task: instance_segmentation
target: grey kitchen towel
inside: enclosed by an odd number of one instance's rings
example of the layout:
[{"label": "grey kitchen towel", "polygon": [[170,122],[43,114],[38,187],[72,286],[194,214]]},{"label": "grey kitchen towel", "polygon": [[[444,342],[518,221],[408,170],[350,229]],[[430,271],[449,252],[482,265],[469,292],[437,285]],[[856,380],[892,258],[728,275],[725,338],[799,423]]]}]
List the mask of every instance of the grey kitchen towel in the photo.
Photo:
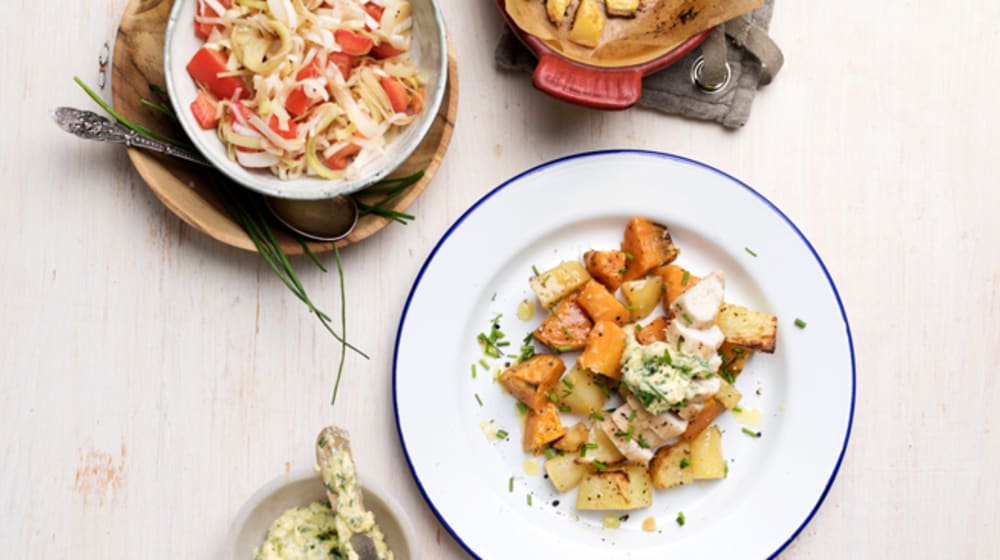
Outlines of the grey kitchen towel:
[{"label": "grey kitchen towel", "polygon": [[[730,83],[722,90],[712,93],[705,92],[692,81],[692,67],[702,56],[702,46],[695,49],[678,62],[665,69],[645,77],[643,81],[643,92],[639,106],[670,114],[717,122],[728,128],[739,128],[747,122],[757,89],[768,82],[770,77],[781,67],[763,73],[760,61],[743,47],[739,37],[730,37],[726,54],[731,71]],[[495,51],[495,60],[498,66],[504,69],[531,73],[534,69],[537,61],[533,55],[508,28],[502,36]],[[764,30],[768,29],[772,16],[774,0],[766,0],[762,7],[744,16],[752,24]]]}]

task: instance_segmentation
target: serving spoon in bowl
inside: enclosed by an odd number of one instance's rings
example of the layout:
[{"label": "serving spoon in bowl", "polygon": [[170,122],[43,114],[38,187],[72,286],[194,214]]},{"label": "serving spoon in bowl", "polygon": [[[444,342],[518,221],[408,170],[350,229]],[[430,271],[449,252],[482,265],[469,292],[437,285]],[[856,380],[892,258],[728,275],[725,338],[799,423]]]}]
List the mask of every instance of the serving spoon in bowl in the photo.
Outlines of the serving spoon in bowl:
[{"label": "serving spoon in bowl", "polygon": [[[323,477],[327,495],[332,509],[336,514],[340,500],[349,500],[359,508],[364,511],[363,494],[355,476],[346,477],[337,481],[327,480],[327,473],[331,472],[331,467],[336,464],[349,465],[353,475],[354,460],[351,453],[348,433],[340,427],[331,426],[323,428],[317,437],[316,454],[317,464]],[[370,535],[363,533],[353,533],[349,539],[350,544],[361,560],[378,560],[379,557],[375,543]]]},{"label": "serving spoon in bowl", "polygon": [[[353,196],[343,195],[331,199],[306,201],[265,198],[266,205],[271,214],[286,228],[308,239],[325,242],[339,241],[352,233],[358,222],[359,210]],[[170,143],[144,136],[95,112],[68,107],[59,107],[50,113],[58,126],[64,130],[79,137],[90,140],[104,141],[147,150],[175,157],[208,167],[212,167],[208,161],[196,152]]]}]

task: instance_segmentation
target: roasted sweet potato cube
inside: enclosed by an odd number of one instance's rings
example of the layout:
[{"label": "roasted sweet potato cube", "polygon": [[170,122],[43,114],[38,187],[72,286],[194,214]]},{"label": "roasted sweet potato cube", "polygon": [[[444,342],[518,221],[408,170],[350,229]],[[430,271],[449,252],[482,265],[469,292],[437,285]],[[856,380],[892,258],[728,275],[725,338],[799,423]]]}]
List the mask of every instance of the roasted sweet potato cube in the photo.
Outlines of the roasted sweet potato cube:
[{"label": "roasted sweet potato cube", "polygon": [[724,304],[720,310],[717,319],[717,324],[725,335],[725,340],[733,344],[768,353],[773,353],[775,348],[777,325],[777,318],[773,315],[748,309],[741,306],[730,304]]},{"label": "roasted sweet potato cube", "polygon": [[577,302],[587,313],[594,322],[611,321],[619,325],[623,325],[629,320],[630,314],[625,305],[621,302],[603,285],[591,278],[583,287],[577,296]]},{"label": "roasted sweet potato cube", "polygon": [[724,342],[720,348],[719,352],[722,358],[722,365],[719,371],[724,370],[730,374],[735,378],[743,371],[746,361],[754,352],[750,349],[727,342]]},{"label": "roasted sweet potato cube", "polygon": [[565,366],[562,360],[555,356],[546,354],[540,354],[512,366],[504,371],[498,378],[499,383],[518,399],[526,405],[533,409],[541,409],[549,400],[549,395],[565,370]]},{"label": "roasted sweet potato cube", "polygon": [[667,322],[664,317],[657,317],[648,324],[640,329],[636,334],[636,340],[643,345],[647,345],[657,341],[666,341],[666,330]]},{"label": "roasted sweet potato cube", "polygon": [[621,379],[621,360],[625,347],[625,331],[615,323],[610,321],[599,321],[589,333],[586,346],[578,361],[580,366],[615,380]]},{"label": "roasted sweet potato cube", "polygon": [[565,298],[557,306],[554,311],[534,332],[534,338],[556,351],[563,352],[582,349],[586,344],[588,335],[594,324],[579,304],[575,294]]},{"label": "roasted sweet potato cube", "polygon": [[546,402],[541,408],[530,410],[527,415],[525,423],[523,445],[523,449],[528,452],[540,451],[545,445],[562,437],[567,432],[566,428],[562,425],[558,410],[552,402]]},{"label": "roasted sweet potato cube", "polygon": [[664,285],[663,302],[664,310],[669,312],[669,306],[681,295],[696,284],[701,279],[678,265],[670,264],[656,269],[654,273],[660,277]]},{"label": "roasted sweet potato cube", "polygon": [[633,216],[625,230],[622,250],[626,252],[626,270],[623,276],[625,281],[640,279],[656,268],[674,261],[679,254],[679,250],[673,243],[667,227],[663,225],[654,223],[647,219]]},{"label": "roasted sweet potato cube", "polygon": [[584,254],[584,261],[590,275],[605,286],[612,292],[616,291],[624,281],[622,277],[626,268],[627,257],[624,251],[598,251],[592,250]]},{"label": "roasted sweet potato cube", "polygon": [[702,409],[689,423],[686,430],[680,437],[685,441],[690,442],[699,436],[701,432],[708,428],[725,409],[721,404],[717,402],[713,397],[706,400]]}]

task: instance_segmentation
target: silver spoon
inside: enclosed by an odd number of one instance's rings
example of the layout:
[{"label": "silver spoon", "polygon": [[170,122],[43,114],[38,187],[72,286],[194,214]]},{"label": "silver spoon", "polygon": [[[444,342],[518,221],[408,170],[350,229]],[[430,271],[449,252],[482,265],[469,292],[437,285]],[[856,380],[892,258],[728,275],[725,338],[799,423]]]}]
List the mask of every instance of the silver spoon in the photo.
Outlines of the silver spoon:
[{"label": "silver spoon", "polygon": [[[353,197],[341,196],[332,199],[316,201],[303,201],[265,198],[266,205],[272,214],[279,222],[292,231],[309,239],[320,241],[337,241],[350,235],[356,226],[360,212]],[[120,124],[94,112],[68,107],[58,107],[51,114],[56,123],[64,130],[84,139],[110,142],[148,150],[179,158],[208,167],[212,165],[200,155],[192,151],[167,142],[148,138]]]},{"label": "silver spoon", "polygon": [[[353,463],[348,432],[339,427],[331,426],[322,429],[317,437],[316,460],[322,472],[327,472],[330,464],[336,454],[342,454],[348,462]],[[350,536],[349,540],[352,547],[361,560],[377,560],[378,554],[375,544],[371,537],[367,534],[355,533]],[[348,488],[342,489],[342,495],[335,492],[332,484],[324,480],[327,496],[332,508],[336,511],[339,499],[354,499],[360,508],[364,509],[363,498],[360,485],[355,484]]]}]

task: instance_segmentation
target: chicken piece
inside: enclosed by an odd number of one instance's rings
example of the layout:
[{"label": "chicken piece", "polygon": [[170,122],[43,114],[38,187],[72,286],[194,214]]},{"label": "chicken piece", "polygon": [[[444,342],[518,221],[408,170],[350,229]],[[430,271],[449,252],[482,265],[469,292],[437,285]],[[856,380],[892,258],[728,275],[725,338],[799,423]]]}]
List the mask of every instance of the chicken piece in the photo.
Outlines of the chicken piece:
[{"label": "chicken piece", "polygon": [[634,17],[639,9],[640,0],[606,0],[605,2],[608,15],[618,17]]},{"label": "chicken piece", "polygon": [[571,0],[547,0],[546,5],[547,15],[552,23],[557,26],[561,25],[565,19]]},{"label": "chicken piece", "polygon": [[686,291],[669,306],[669,314],[674,319],[679,319],[691,327],[702,329],[715,324],[716,318],[723,303],[725,284],[725,277],[723,271],[716,271],[703,278],[694,286]]},{"label": "chicken piece", "polygon": [[600,42],[606,22],[606,17],[601,9],[594,0],[582,0],[578,9],[568,38],[573,42],[585,47],[596,48]]},{"label": "chicken piece", "polygon": [[625,395],[626,403],[634,409],[646,414],[643,428],[648,429],[655,433],[658,439],[664,443],[676,437],[685,431],[687,427],[687,422],[675,414],[669,411],[656,415],[652,415],[645,411],[638,399],[629,393]]},{"label": "chicken piece", "polygon": [[726,339],[720,328],[714,325],[706,329],[699,329],[685,325],[683,320],[674,319],[666,327],[666,343],[672,348],[677,348],[685,354],[702,358],[707,361],[712,371],[717,371],[721,363],[721,359],[718,355],[717,350]]},{"label": "chicken piece", "polygon": [[625,432],[620,431],[616,423],[606,418],[603,422],[600,423],[600,427],[629,462],[646,466],[653,457],[653,450],[651,446],[643,447],[639,444],[636,437],[629,438],[623,435]]}]

